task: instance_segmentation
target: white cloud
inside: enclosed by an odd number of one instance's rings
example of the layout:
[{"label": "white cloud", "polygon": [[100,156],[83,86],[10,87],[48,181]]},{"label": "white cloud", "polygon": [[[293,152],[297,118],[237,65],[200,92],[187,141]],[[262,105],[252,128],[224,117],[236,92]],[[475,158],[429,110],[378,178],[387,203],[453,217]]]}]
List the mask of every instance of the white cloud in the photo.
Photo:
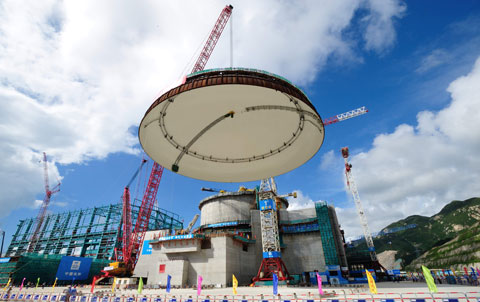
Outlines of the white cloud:
[{"label": "white cloud", "polygon": [[334,150],[330,150],[322,155],[320,164],[319,168],[322,170],[327,171],[338,166],[337,164],[338,162],[337,160],[338,158],[333,151]]},{"label": "white cloud", "polygon": [[417,73],[424,73],[436,67],[444,64],[448,62],[451,58],[449,54],[446,50],[442,49],[436,49],[421,59],[420,65],[416,70]]},{"label": "white cloud", "polygon": [[288,210],[296,210],[300,209],[311,208],[315,206],[315,202],[317,202],[321,200],[315,201],[313,201],[308,195],[304,195],[302,191],[298,190],[293,191],[297,193],[297,198],[289,197],[288,198],[289,205]]},{"label": "white cloud", "polygon": [[[404,124],[398,126],[393,133],[383,134],[376,137],[370,150],[354,155],[351,159],[354,175],[364,208],[372,231],[377,231],[388,224],[412,214],[431,215],[437,212],[447,203],[453,200],[461,200],[480,195],[480,143],[480,62],[479,57],[470,73],[457,79],[450,84],[447,90],[451,95],[451,103],[439,112],[423,111],[418,114],[416,127]],[[340,221],[346,228],[349,236],[362,234],[357,224],[353,224],[354,209],[339,210]]]},{"label": "white cloud", "polygon": [[396,0],[373,0],[368,2],[367,6],[370,8],[370,13],[363,19],[366,24],[366,29],[364,33],[364,38],[366,41],[365,47],[369,50],[373,50],[381,52],[391,47],[394,43],[396,39],[396,33],[394,29],[394,22],[396,18],[401,18],[406,10],[406,6],[403,2]]},{"label": "white cloud", "polygon": [[[220,1],[199,2],[195,1],[100,1],[10,1],[2,1],[0,8],[0,152],[2,159],[0,163],[0,202],[5,216],[14,208],[31,205],[35,195],[43,191],[41,166],[36,162],[44,150],[59,164],[81,163],[93,159],[104,158],[114,152],[136,153],[138,140],[131,127],[138,124],[144,113],[160,90],[180,77],[185,66],[212,27],[224,3]],[[394,32],[390,19],[397,17],[400,6],[394,0],[380,5],[373,0],[360,2],[352,0],[323,2],[318,1],[288,2],[272,1],[234,1],[234,65],[263,69],[280,74],[299,84],[311,83],[330,55],[349,61],[357,55],[352,42],[343,36],[342,32],[349,27],[357,10],[371,10],[374,17],[366,21],[368,33],[365,37],[371,49],[380,49],[391,43]],[[228,37],[224,37],[219,43],[207,67],[228,66]],[[380,25],[384,28],[380,34],[374,34]],[[56,167],[51,167],[52,173],[58,177]]]}]

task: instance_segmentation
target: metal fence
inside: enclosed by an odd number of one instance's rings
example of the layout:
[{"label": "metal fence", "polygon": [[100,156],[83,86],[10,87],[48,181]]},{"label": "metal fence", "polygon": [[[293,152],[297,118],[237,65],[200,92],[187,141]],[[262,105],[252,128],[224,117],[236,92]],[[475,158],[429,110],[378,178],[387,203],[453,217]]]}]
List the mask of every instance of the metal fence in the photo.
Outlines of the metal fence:
[{"label": "metal fence", "polygon": [[20,301],[43,302],[480,302],[480,292],[445,292],[431,293],[427,292],[397,293],[379,293],[375,295],[369,294],[350,294],[346,293],[340,294],[326,298],[318,295],[305,294],[293,295],[202,295],[198,296],[188,295],[173,295],[169,294],[159,295],[117,295],[112,293],[107,295],[89,294],[79,296],[73,295],[69,296],[64,293],[41,293],[3,292],[0,297],[2,301]]}]

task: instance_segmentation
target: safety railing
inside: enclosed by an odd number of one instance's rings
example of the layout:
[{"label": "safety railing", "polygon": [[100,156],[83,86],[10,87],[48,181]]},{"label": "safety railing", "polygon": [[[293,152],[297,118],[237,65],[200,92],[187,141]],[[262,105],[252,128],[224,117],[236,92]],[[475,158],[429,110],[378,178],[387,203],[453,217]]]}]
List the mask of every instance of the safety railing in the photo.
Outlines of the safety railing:
[{"label": "safety railing", "polygon": [[480,292],[440,292],[436,293],[422,292],[398,293],[382,293],[374,294],[348,292],[344,290],[339,290],[333,294],[321,296],[317,294],[310,294],[274,295],[269,294],[251,295],[178,295],[169,294],[155,295],[157,294],[144,295],[130,294],[132,295],[107,294],[102,296],[97,294],[75,295],[68,295],[64,293],[29,293],[13,292],[0,294],[0,299],[4,301],[47,302],[480,302]]}]

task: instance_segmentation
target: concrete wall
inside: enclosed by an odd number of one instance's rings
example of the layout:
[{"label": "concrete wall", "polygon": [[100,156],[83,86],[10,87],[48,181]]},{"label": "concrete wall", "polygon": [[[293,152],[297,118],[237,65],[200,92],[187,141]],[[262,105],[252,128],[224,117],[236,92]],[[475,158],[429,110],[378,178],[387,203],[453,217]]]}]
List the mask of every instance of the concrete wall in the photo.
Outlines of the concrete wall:
[{"label": "concrete wall", "polygon": [[[251,282],[251,278],[257,274],[258,268],[255,261],[258,256],[256,253],[255,246],[254,244],[248,244],[237,241],[227,236],[227,250],[226,265],[227,285],[230,286],[232,285],[232,274],[234,274],[238,281],[240,286],[243,285],[249,285]],[[244,251],[244,246],[248,250]]]},{"label": "concrete wall", "polygon": [[[204,280],[203,284],[227,284],[227,276],[231,280],[226,273],[226,256],[227,250],[226,245],[227,237],[215,237],[210,239],[211,243],[211,248],[205,249],[200,248],[202,239],[182,240],[176,240],[152,245],[152,253],[149,255],[141,255],[134,271],[134,276],[148,277],[147,284],[166,284],[168,275],[172,276],[171,285],[196,285],[198,275],[202,275]],[[165,272],[160,274],[159,269],[161,264],[165,264]],[[192,246],[199,246],[197,250],[191,249]]]},{"label": "concrete wall", "polygon": [[252,218],[251,222],[251,226],[252,236],[256,241],[254,248],[253,246],[256,255],[254,267],[256,267],[256,269],[255,276],[260,266],[263,258],[262,239],[261,227],[260,216],[260,211],[258,210],[252,210],[251,213],[251,218]]},{"label": "concrete wall", "polygon": [[282,251],[282,258],[290,274],[299,274],[306,272],[317,270],[321,271],[325,271],[325,261],[319,232],[310,232],[308,233],[286,234],[283,235],[283,243],[287,246]]},{"label": "concrete wall", "polygon": [[199,207],[201,211],[201,220],[200,225],[203,225],[234,221],[250,220],[250,211],[255,205],[255,194],[252,192],[230,192],[209,197],[201,201]]}]

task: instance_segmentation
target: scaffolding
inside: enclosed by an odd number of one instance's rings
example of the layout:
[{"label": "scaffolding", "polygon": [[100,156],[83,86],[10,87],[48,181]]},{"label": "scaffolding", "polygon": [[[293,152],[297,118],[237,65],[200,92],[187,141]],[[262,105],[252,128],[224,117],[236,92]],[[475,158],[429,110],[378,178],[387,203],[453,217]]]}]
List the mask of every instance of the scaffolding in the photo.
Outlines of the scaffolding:
[{"label": "scaffolding", "polygon": [[[122,203],[104,206],[47,215],[43,221],[38,240],[33,250],[33,254],[46,255],[54,255],[88,257],[96,259],[115,259],[115,249],[120,247],[122,232]],[[7,257],[21,256],[27,251],[37,218],[30,218],[20,221],[6,254]],[[171,229],[169,230],[183,229],[183,222],[177,214],[155,207],[150,218],[148,230]],[[132,220],[136,221],[139,210],[139,205],[132,204]]]},{"label": "scaffolding", "polygon": [[340,265],[340,261],[335,242],[334,233],[332,227],[332,219],[329,212],[328,205],[324,202],[316,202],[315,207],[317,216],[319,231],[320,231],[322,244],[325,260],[325,265]]}]

